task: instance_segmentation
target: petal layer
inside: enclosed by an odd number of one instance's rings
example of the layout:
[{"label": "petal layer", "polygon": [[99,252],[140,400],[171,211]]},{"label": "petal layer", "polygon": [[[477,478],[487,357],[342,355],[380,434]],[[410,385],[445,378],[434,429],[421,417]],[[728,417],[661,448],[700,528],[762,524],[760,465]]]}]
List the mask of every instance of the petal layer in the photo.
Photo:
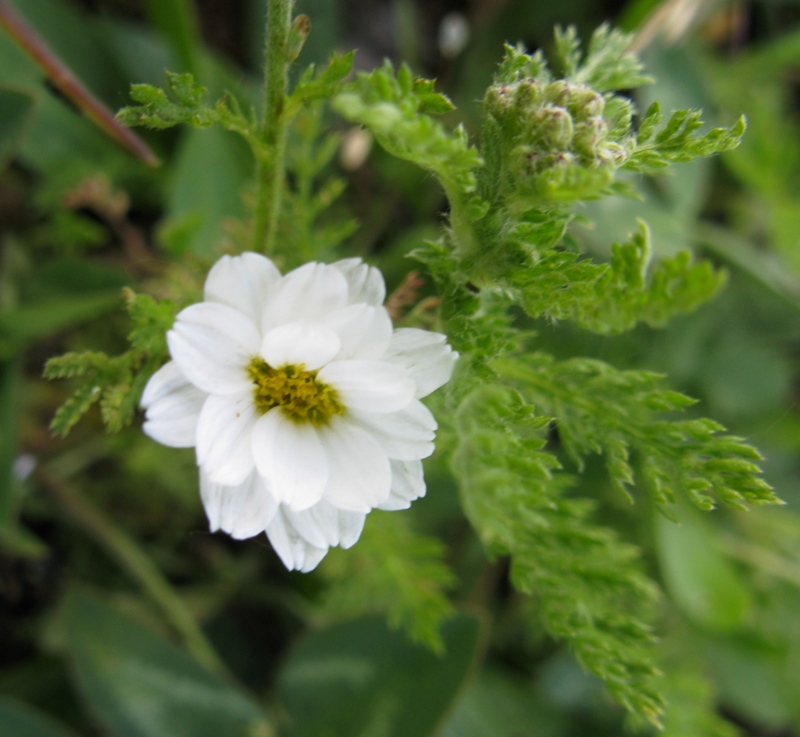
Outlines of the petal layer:
[{"label": "petal layer", "polygon": [[351,410],[348,415],[348,419],[371,434],[379,443],[389,458],[405,460],[414,460],[428,457],[433,453],[435,433],[437,424],[431,412],[418,400],[412,400],[407,406],[397,411],[388,413],[375,413]]},{"label": "petal layer", "polygon": [[300,321],[282,325],[269,331],[264,337],[260,353],[270,366],[279,367],[289,364],[303,364],[306,370],[316,370],[331,360],[340,350],[341,342],[335,331],[318,322]]},{"label": "petal layer", "polygon": [[259,333],[252,321],[239,311],[227,305],[205,302],[190,306],[179,313],[174,327],[166,334],[171,355],[182,373],[192,384],[211,394],[231,394],[243,391],[253,385],[246,371],[250,360],[257,355],[261,341]]},{"label": "petal layer", "polygon": [[321,322],[336,332],[341,342],[341,348],[336,357],[340,360],[354,359],[373,360],[382,358],[390,344],[392,336],[392,325],[390,317],[383,307],[359,303],[330,314],[321,318]]},{"label": "petal layer", "polygon": [[340,271],[347,279],[349,295],[349,305],[362,302],[372,305],[382,305],[386,295],[385,283],[381,274],[377,268],[366,265],[358,258],[348,258],[336,262],[331,265]]},{"label": "petal layer", "polygon": [[317,504],[307,510],[296,512],[284,507],[283,511],[286,521],[310,544],[319,548],[326,548],[340,545],[345,548],[352,546],[359,538],[367,515],[361,513],[341,511],[324,499]]},{"label": "petal layer", "polygon": [[195,445],[198,420],[202,406],[207,394],[198,389],[185,378],[174,362],[170,361],[161,368],[151,377],[146,386],[141,399],[141,407],[146,410],[146,418],[143,427],[145,433],[158,442],[170,447],[191,447]]},{"label": "petal layer", "polygon": [[283,509],[279,509],[266,531],[268,539],[287,569],[308,572],[314,569],[327,553],[328,547],[317,547],[309,543],[292,525],[286,518]]},{"label": "petal layer", "polygon": [[253,471],[243,483],[237,486],[225,486],[211,482],[205,474],[200,474],[200,492],[212,532],[222,530],[236,539],[246,539],[265,531],[277,512],[278,502],[269,492],[259,475]]},{"label": "petal layer", "polygon": [[458,354],[446,342],[446,336],[438,333],[412,328],[400,328],[395,331],[385,359],[405,368],[416,383],[417,388],[415,395],[418,398],[426,396],[447,382],[451,377]]},{"label": "petal layer", "polygon": [[209,272],[205,282],[204,295],[206,301],[225,304],[237,309],[258,325],[261,318],[264,302],[271,289],[277,284],[281,277],[280,272],[271,260],[262,255],[250,252],[245,252],[238,256],[224,256],[217,261]]},{"label": "petal layer", "polygon": [[413,398],[416,385],[403,368],[383,361],[346,360],[332,362],[320,369],[317,376],[319,380],[332,386],[339,392],[345,407],[370,412],[393,412],[407,405]]},{"label": "petal layer", "polygon": [[387,500],[377,508],[386,511],[395,511],[409,508],[412,501],[424,496],[426,492],[426,487],[424,479],[422,461],[401,461],[391,460],[392,476],[392,485],[390,494]]},{"label": "petal layer", "polygon": [[236,395],[211,395],[205,400],[200,414],[197,431],[197,445],[196,449],[198,465],[212,482],[225,485],[237,485],[243,483],[253,470],[255,464],[252,452],[251,437],[258,415],[254,405],[252,392],[249,388],[246,392]]},{"label": "petal layer", "polygon": [[258,471],[264,478],[271,491],[280,502],[295,510],[307,509],[321,500],[329,475],[329,460],[316,429],[311,424],[294,422],[286,418],[280,408],[276,406],[257,420],[252,433],[252,451]]},{"label": "petal layer", "polygon": [[329,424],[319,430],[319,436],[324,446],[329,464],[329,478],[324,492],[326,501],[344,511],[366,513],[388,498],[391,485],[391,471],[388,458],[379,444],[369,433],[339,417],[335,417]]},{"label": "petal layer", "polygon": [[284,276],[267,297],[264,303],[261,326],[263,333],[281,325],[302,320],[313,320],[346,306],[348,302],[348,287],[346,279],[340,271],[328,265],[317,263],[307,263]]}]

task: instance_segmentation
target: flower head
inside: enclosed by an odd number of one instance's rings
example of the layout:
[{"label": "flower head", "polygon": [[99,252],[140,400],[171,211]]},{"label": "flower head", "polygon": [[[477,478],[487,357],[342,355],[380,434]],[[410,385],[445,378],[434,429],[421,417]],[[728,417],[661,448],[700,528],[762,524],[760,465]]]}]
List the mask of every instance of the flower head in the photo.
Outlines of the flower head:
[{"label": "flower head", "polygon": [[441,334],[410,328],[394,330],[384,305],[385,285],[378,270],[352,258],[329,265],[311,262],[283,276],[269,259],[253,252],[234,257],[225,256],[212,267],[205,284],[204,301],[181,311],[167,337],[172,360],[154,374],[145,388],[141,403],[146,411],[145,432],[159,442],[172,447],[195,447],[200,474],[200,491],[211,528],[241,539],[265,532],[287,569],[313,570],[331,546],[351,547],[359,538],[368,511],[405,509],[425,492],[421,460],[433,453],[436,421],[419,400],[449,380],[457,356]]}]

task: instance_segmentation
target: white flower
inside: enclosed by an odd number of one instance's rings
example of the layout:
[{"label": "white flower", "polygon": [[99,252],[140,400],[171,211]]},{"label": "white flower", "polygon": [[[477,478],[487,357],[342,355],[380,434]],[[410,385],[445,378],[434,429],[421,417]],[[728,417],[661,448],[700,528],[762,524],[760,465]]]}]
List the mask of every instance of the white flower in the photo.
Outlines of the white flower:
[{"label": "white flower", "polygon": [[287,568],[308,571],[316,566],[331,546],[350,547],[359,539],[368,511],[404,509],[426,492],[421,460],[433,453],[436,421],[419,400],[449,380],[457,356],[441,334],[415,329],[394,329],[384,306],[385,286],[379,271],[354,258],[327,265],[311,262],[283,276],[268,258],[252,253],[219,259],[205,282],[205,300],[181,311],[167,337],[172,360],[155,373],[146,386],[141,402],[147,413],[143,431],[159,442],[172,447],[195,447],[200,474],[200,492],[211,527],[241,540],[264,532]]}]

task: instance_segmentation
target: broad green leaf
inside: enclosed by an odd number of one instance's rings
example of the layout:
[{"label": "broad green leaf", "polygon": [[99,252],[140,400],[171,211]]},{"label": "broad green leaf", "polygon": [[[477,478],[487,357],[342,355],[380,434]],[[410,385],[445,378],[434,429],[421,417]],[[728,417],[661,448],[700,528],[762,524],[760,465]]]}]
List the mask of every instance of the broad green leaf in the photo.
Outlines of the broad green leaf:
[{"label": "broad green leaf", "polygon": [[153,25],[159,29],[168,40],[182,71],[198,74],[198,58],[200,51],[200,41],[198,37],[197,18],[195,17],[194,4],[188,0],[147,0],[146,5],[147,12]]},{"label": "broad green leaf", "polygon": [[16,427],[16,402],[21,368],[16,361],[0,362],[0,530],[6,529],[11,521],[13,505],[12,493],[13,487],[12,471],[17,448]]},{"label": "broad green leaf", "polygon": [[533,696],[529,685],[521,678],[515,679],[500,670],[483,670],[462,694],[438,737],[560,737],[564,732],[563,718],[559,719],[541,700]]},{"label": "broad green leaf", "polygon": [[103,727],[116,737],[248,737],[268,733],[263,711],[246,693],[207,671],[187,655],[162,637],[94,595],[74,591],[67,599],[65,624],[69,653],[79,688],[88,706]]},{"label": "broad green leaf", "polygon": [[658,514],[655,521],[658,557],[665,584],[674,601],[691,620],[708,629],[725,632],[739,628],[745,624],[751,609],[750,593],[743,579],[723,553],[716,547],[713,534],[708,524],[687,509],[681,517],[679,525]]},{"label": "broad green leaf", "polygon": [[788,654],[785,642],[766,642],[753,638],[741,637],[715,641],[712,645],[710,655],[711,670],[720,686],[722,701],[765,727],[765,732],[772,728],[778,729],[796,721],[797,709],[797,688],[795,683],[787,680],[787,662]]},{"label": "broad green leaf", "polygon": [[252,174],[253,165],[247,150],[231,133],[215,128],[205,130],[191,130],[186,132],[177,155],[176,167],[171,178],[167,200],[167,212],[170,220],[191,218],[193,226],[189,233],[181,233],[186,239],[185,245],[194,253],[209,256],[219,253],[223,235],[223,226],[226,219],[242,217],[245,213],[242,202],[242,191]]},{"label": "broad green leaf", "polygon": [[29,706],[8,697],[0,697],[0,737],[75,737],[75,732],[59,724],[49,716]]},{"label": "broad green leaf", "polygon": [[35,111],[35,100],[32,94],[24,90],[19,90],[2,86],[0,90],[0,172],[18,148],[31,125]]},{"label": "broad green leaf", "polygon": [[23,306],[0,314],[0,357],[9,356],[31,342],[75,326],[90,319],[98,317],[119,306],[120,294],[117,289],[91,294],[57,298],[29,306]]},{"label": "broad green leaf", "polygon": [[481,627],[479,618],[463,614],[450,619],[443,627],[445,654],[437,657],[424,648],[411,644],[402,633],[389,631],[382,617],[346,622],[313,634],[292,653],[279,676],[278,688],[285,701],[292,722],[288,733],[293,737],[348,737],[366,734],[380,734],[384,737],[424,737],[434,735],[458,693],[469,677],[477,654]]}]

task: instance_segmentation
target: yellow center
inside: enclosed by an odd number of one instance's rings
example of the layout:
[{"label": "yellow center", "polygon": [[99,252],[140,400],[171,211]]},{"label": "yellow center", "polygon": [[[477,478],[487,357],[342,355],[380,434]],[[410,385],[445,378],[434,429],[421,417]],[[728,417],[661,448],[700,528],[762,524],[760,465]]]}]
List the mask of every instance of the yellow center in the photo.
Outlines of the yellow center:
[{"label": "yellow center", "polygon": [[275,369],[261,358],[253,358],[248,367],[248,373],[254,384],[254,399],[257,410],[263,415],[274,407],[280,407],[287,418],[300,422],[309,422],[315,426],[319,426],[328,422],[333,415],[343,414],[344,408],[335,389],[316,379],[317,371],[306,371],[303,364],[287,365]]}]

